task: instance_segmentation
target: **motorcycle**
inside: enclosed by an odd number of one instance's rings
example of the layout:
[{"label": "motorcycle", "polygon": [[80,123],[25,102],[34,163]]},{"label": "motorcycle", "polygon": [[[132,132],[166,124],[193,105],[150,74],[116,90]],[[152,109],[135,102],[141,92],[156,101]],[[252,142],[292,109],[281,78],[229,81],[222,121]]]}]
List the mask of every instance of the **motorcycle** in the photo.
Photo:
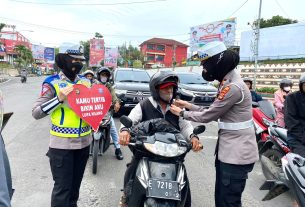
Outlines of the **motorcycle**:
[{"label": "motorcycle", "polygon": [[21,83],[25,83],[27,81],[27,77],[25,76],[21,76]]},{"label": "motorcycle", "polygon": [[[155,206],[182,207],[187,206],[186,202],[190,202],[190,192],[188,180],[184,163],[184,159],[186,155],[192,148],[191,143],[182,136],[179,131],[171,126],[168,122],[161,118],[144,121],[132,127],[132,121],[126,116],[122,116],[120,120],[122,124],[130,129],[131,138],[129,147],[138,161],[136,168],[128,182],[124,190],[127,206],[137,207],[140,206],[150,207]],[[201,125],[194,129],[194,134],[199,134],[205,131],[205,126]]]},{"label": "motorcycle", "polygon": [[262,200],[267,201],[272,199],[289,190],[291,190],[299,206],[305,206],[305,158],[293,153],[288,153],[281,159],[283,171],[285,175],[278,180],[269,180],[264,183],[260,188],[260,190],[270,190]]},{"label": "motorcycle", "polygon": [[266,100],[261,101],[257,102],[252,102],[252,105],[253,109],[252,109],[254,125],[255,126],[256,138],[258,146],[259,151],[261,148],[268,139],[269,134],[268,131],[268,125],[265,124],[268,122],[277,122],[275,121],[276,113],[273,105],[270,101]]},{"label": "motorcycle", "polygon": [[92,168],[92,173],[95,174],[97,173],[98,157],[98,156],[102,156],[107,150],[109,147],[111,143],[110,142],[111,138],[110,137],[110,129],[111,125],[112,109],[110,109],[104,117],[101,122],[97,131],[93,133],[93,141],[91,142],[90,149],[90,155],[92,155],[92,159],[93,163]]},{"label": "motorcycle", "polygon": [[265,125],[268,126],[268,134],[267,139],[264,143],[259,152],[260,154],[260,159],[263,173],[267,180],[274,179],[278,179],[281,175],[283,173],[282,169],[281,158],[291,151],[287,143],[287,130],[278,126],[273,122],[266,120],[264,120]]}]

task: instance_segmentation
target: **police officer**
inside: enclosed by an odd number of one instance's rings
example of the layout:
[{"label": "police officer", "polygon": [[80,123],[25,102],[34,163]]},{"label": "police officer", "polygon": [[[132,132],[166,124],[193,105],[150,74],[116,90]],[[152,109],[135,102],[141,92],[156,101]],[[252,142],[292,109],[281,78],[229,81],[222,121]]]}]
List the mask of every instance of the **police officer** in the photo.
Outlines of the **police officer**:
[{"label": "police officer", "polygon": [[69,106],[67,102],[67,96],[73,89],[73,84],[82,84],[88,87],[91,86],[90,81],[82,76],[78,75],[83,66],[82,61],[84,61],[83,50],[82,46],[70,43],[65,43],[59,47],[59,52],[56,56],[55,61],[57,65],[61,70],[59,74],[47,77],[43,82],[40,96],[35,103],[32,112],[33,117],[38,120],[50,114],[51,124],[49,148],[47,155],[49,158],[52,175],[53,175],[54,185],[51,198],[51,207],[76,207],[79,195],[79,191],[85,168],[89,155],[89,145],[92,140],[91,135],[91,127],[78,116],[74,112]]},{"label": "police officer", "polygon": [[[218,80],[220,83],[217,98],[208,109],[185,102],[187,101],[177,100],[171,107],[171,112],[188,120],[204,123],[218,120],[219,131],[218,134],[218,141],[215,153],[216,153],[215,167],[216,167],[215,202],[216,207],[234,207],[241,206],[241,197],[248,177],[248,173],[252,171],[254,164],[258,159],[258,152],[252,118],[251,96],[250,92],[238,73],[233,69],[239,64],[239,56],[235,52],[226,49],[225,45],[221,42],[212,42],[207,44],[198,52],[198,56],[202,59],[203,70],[202,75],[205,80],[210,81]],[[185,108],[190,111],[185,111],[180,108]]]},{"label": "police officer", "polygon": [[300,155],[300,156],[305,157],[305,72],[301,77],[299,81],[299,91],[294,91],[296,92],[291,93],[286,97],[284,111],[284,118],[286,126],[288,130],[287,135],[287,140],[290,147],[292,151],[293,152]]}]

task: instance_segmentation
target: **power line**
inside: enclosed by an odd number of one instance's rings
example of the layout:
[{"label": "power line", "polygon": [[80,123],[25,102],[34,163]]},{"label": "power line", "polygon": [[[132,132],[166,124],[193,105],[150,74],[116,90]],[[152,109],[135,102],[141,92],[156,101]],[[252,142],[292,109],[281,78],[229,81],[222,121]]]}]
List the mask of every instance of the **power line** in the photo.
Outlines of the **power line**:
[{"label": "power line", "polygon": [[[86,32],[70,30],[59,28],[52,27],[48,26],[35,24],[26,22],[19,20],[6,18],[4,17],[0,17],[0,18],[5,20],[12,21],[25,25],[34,27],[43,28],[47,30],[51,30],[57,32],[70,33],[77,34],[92,35],[96,32]],[[135,37],[133,38],[147,37],[147,38],[155,36],[156,35],[132,35],[108,34],[102,34],[105,36],[116,38],[128,37],[130,38]],[[185,33],[183,34],[173,34],[159,35],[157,36],[163,37],[180,36],[184,36],[189,34]]]},{"label": "power line", "polygon": [[275,0],[275,1],[280,9],[281,9],[284,14],[285,12],[285,14],[289,19],[289,16],[282,7],[277,0]]},{"label": "power line", "polygon": [[77,3],[73,4],[69,3],[56,3],[38,2],[25,1],[17,0],[10,0],[10,1],[19,3],[30,4],[37,4],[41,5],[58,6],[91,6],[104,5],[102,6],[120,5],[138,4],[152,3],[157,2],[163,2],[168,0],[157,0],[141,1],[127,2],[109,3]]},{"label": "power line", "polygon": [[241,5],[241,6],[232,13],[229,17],[233,16],[238,10],[239,12],[239,8],[240,9],[249,1],[247,0]]}]

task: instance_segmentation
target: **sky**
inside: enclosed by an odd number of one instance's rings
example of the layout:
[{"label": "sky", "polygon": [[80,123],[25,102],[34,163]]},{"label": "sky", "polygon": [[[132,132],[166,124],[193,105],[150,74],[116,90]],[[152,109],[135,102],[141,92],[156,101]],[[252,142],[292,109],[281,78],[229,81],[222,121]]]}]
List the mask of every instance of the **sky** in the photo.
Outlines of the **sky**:
[{"label": "sky", "polygon": [[[236,41],[238,42],[242,31],[252,30],[248,22],[252,23],[258,16],[259,4],[259,0],[146,0],[33,0],[0,0],[0,23],[3,23],[17,26],[15,30],[20,32],[34,44],[40,44],[50,47],[57,47],[64,42],[71,42],[75,43],[88,40],[94,37],[95,32],[98,32],[104,36],[105,46],[110,47],[116,47],[126,43],[134,46],[138,46],[144,41],[154,37],[173,39],[189,45],[189,33],[191,27],[233,17],[237,17],[237,22]],[[305,0],[262,0],[262,12],[261,17],[267,19],[273,16],[278,15],[300,21],[305,21]]]}]

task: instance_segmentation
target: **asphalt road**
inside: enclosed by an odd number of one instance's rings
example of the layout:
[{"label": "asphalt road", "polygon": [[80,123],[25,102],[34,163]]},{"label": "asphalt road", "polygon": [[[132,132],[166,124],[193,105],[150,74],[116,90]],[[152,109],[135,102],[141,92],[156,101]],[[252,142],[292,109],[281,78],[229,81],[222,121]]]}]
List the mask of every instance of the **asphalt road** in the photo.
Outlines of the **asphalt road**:
[{"label": "asphalt road", "polygon": [[[13,207],[46,207],[50,206],[50,198],[53,182],[50,171],[48,159],[45,155],[48,149],[49,128],[50,122],[48,118],[36,120],[32,117],[31,112],[32,106],[35,100],[39,95],[44,77],[29,77],[27,84],[21,84],[19,78],[13,78],[9,81],[0,85],[4,98],[4,111],[8,112],[12,111],[14,114],[4,130],[2,130],[11,164],[14,188],[16,189],[12,202]],[[111,146],[104,156],[99,158],[98,168],[98,172],[95,176],[91,173],[92,163],[92,158],[89,159],[80,192],[79,207],[107,207],[118,206],[126,164],[130,161],[131,153],[127,147],[123,147],[123,152],[125,157],[123,161],[116,160],[114,153],[114,148]],[[185,164],[187,168],[189,178],[192,192],[192,206],[197,207],[214,207],[214,184],[215,180],[214,157],[213,155],[216,142],[216,136],[217,128],[215,123],[206,124],[208,130],[200,136],[205,149],[198,153],[191,152],[187,156]],[[280,196],[272,201],[266,202],[261,201],[266,192],[258,189],[264,181],[264,177],[261,170],[259,161],[249,176],[247,183],[246,189],[243,195],[243,206],[250,207],[286,207],[291,206],[292,200],[289,193]],[[116,126],[120,125],[116,118]]]}]

